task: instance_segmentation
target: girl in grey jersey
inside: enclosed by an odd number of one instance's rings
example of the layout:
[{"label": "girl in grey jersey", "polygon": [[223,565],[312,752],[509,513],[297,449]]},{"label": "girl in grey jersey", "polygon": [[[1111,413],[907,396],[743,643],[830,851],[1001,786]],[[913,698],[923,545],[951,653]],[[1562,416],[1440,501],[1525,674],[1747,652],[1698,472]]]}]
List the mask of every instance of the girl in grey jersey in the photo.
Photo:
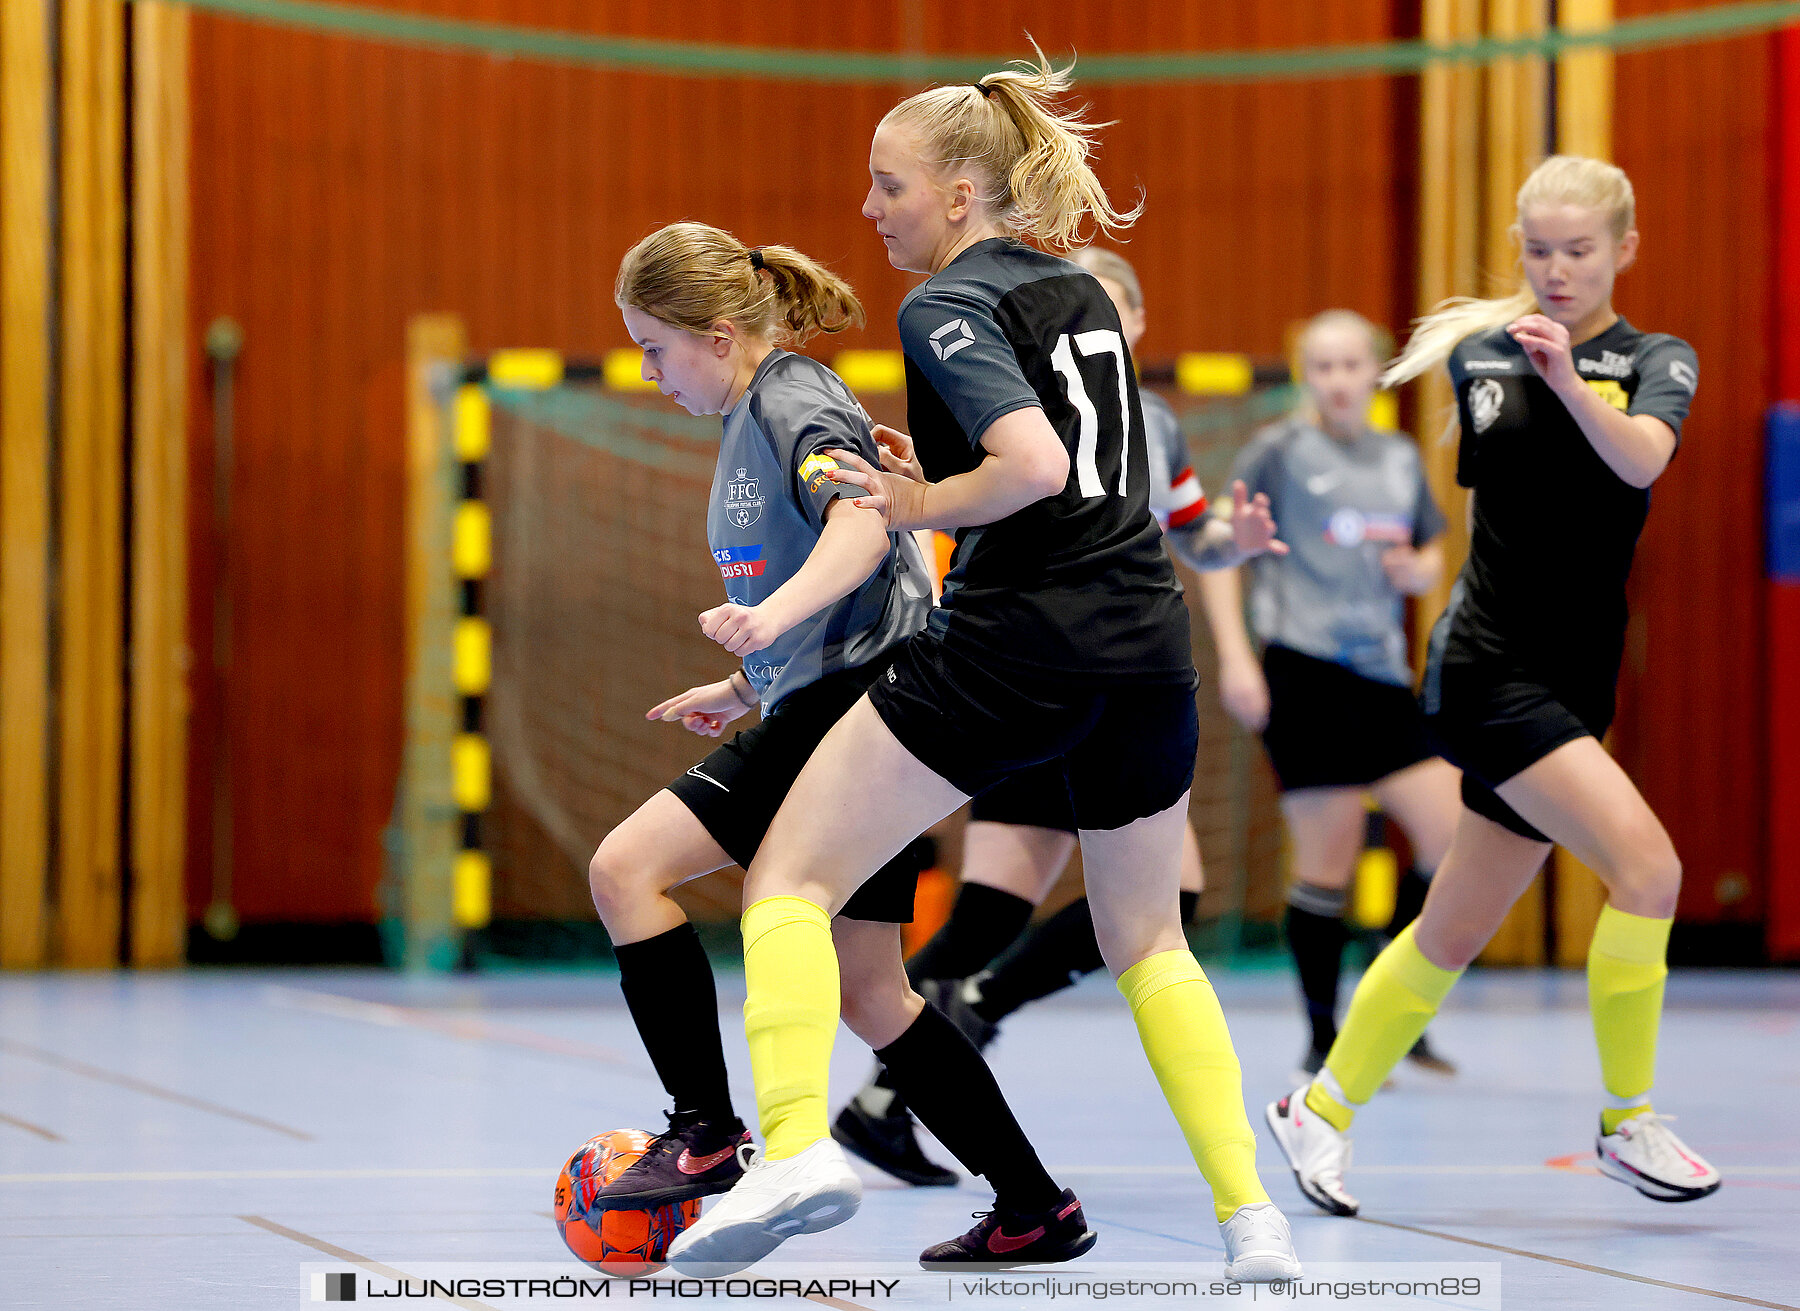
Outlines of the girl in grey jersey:
[{"label": "girl in grey jersey", "polygon": [[[761,702],[763,717],[657,793],[603,840],[589,867],[594,900],[614,945],[625,1000],[674,1107],[668,1130],[618,1178],[597,1190],[597,1209],[652,1207],[727,1191],[744,1174],[749,1135],[731,1105],[710,964],[682,910],[667,894],[680,883],[735,863],[749,867],[788,791],[820,740],[886,665],[888,652],[923,625],[931,604],[930,579],[912,536],[888,532],[880,516],[827,476],[839,467],[826,451],[876,453],[870,422],[841,380],[822,365],[777,344],[861,322],[861,307],[846,283],[785,246],[748,249],[725,231],[685,222],[645,237],[621,263],[615,295],[630,335],[644,350],[643,376],[692,413],[724,415],[720,460],[707,517],[708,542],[730,599],[698,617],[701,632],[746,662],[728,677],[671,697],[646,714],[710,738]],[[975,1048],[938,1013],[925,1010],[899,970],[900,924],[911,921],[918,864],[903,849],[842,904],[830,930],[842,961],[844,1018],[877,1052],[929,1127],[1004,1198],[1062,1191],[1044,1171]],[[931,1096],[936,1081],[951,1074],[961,1087],[955,1101]]]},{"label": "girl in grey jersey", "polygon": [[[1250,615],[1263,651],[1260,660],[1246,629],[1236,570],[1203,575],[1199,587],[1219,655],[1220,700],[1241,727],[1262,732],[1280,783],[1293,856],[1285,925],[1312,1034],[1301,1070],[1316,1073],[1334,1038],[1347,894],[1366,830],[1364,796],[1371,793],[1408,834],[1417,866],[1401,880],[1389,933],[1397,933],[1418,913],[1430,875],[1446,852],[1457,809],[1457,773],[1426,745],[1423,718],[1413,698],[1404,624],[1406,598],[1430,588],[1443,567],[1439,538],[1445,525],[1425,478],[1416,445],[1403,434],[1375,430],[1366,420],[1380,369],[1376,330],[1358,314],[1331,310],[1312,319],[1299,342],[1306,401],[1294,415],[1262,431],[1236,459],[1233,476],[1269,498],[1290,553],[1252,560]],[[1442,1074],[1453,1071],[1421,1037],[1414,1062]]]}]

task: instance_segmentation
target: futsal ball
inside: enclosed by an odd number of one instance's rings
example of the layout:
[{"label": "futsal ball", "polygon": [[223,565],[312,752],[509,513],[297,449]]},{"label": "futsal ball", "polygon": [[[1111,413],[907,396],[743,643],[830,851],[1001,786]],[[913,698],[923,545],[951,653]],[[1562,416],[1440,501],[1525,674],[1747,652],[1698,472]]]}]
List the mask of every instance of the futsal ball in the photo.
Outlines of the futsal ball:
[{"label": "futsal ball", "polygon": [[553,1215],[564,1242],[578,1259],[606,1274],[618,1277],[638,1277],[659,1271],[666,1262],[668,1246],[701,1212],[698,1199],[647,1209],[599,1209],[594,1205],[597,1190],[615,1179],[648,1149],[652,1135],[636,1129],[618,1129],[594,1136],[572,1155],[562,1168],[556,1184]]}]

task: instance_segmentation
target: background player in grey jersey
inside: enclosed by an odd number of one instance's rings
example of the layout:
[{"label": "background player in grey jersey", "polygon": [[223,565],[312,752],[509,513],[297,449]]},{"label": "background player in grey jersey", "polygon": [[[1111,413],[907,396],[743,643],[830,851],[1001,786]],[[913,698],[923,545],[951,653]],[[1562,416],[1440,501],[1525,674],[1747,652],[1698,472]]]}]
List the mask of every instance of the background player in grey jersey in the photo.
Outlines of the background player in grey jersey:
[{"label": "background player in grey jersey", "polygon": [[[1370,792],[1408,834],[1416,865],[1399,883],[1390,935],[1417,916],[1429,878],[1446,853],[1457,810],[1457,774],[1427,743],[1423,717],[1413,696],[1405,628],[1405,599],[1431,587],[1441,572],[1444,519],[1430,492],[1415,444],[1405,434],[1375,430],[1367,420],[1383,357],[1376,328],[1360,315],[1341,310],[1322,313],[1309,322],[1298,343],[1305,397],[1296,413],[1262,431],[1236,458],[1233,476],[1268,497],[1291,551],[1251,562],[1250,620],[1263,647],[1260,661],[1246,629],[1236,571],[1203,575],[1199,586],[1219,657],[1220,700],[1239,725],[1262,734],[1279,781],[1293,854],[1285,926],[1311,1028],[1302,1074],[1316,1073],[1334,1039],[1347,893],[1365,834],[1364,796]],[[1454,1073],[1421,1036],[1411,1058],[1425,1069]]]},{"label": "background player in grey jersey", "polygon": [[[731,600],[699,616],[703,633],[746,661],[744,671],[669,699],[647,713],[709,737],[762,701],[764,717],[652,797],[602,842],[589,868],[594,900],[613,942],[627,1005],[674,1106],[667,1132],[597,1196],[600,1209],[656,1206],[727,1190],[744,1174],[748,1135],[731,1106],[710,964],[669,890],[730,863],[749,866],[791,785],[821,739],[885,666],[896,643],[921,627],[931,606],[929,581],[912,536],[888,533],[880,516],[827,476],[839,467],[826,450],[876,453],[867,417],[842,381],[823,365],[775,344],[861,322],[861,308],[847,284],[789,247],[747,248],[721,229],[685,222],[661,229],[633,248],[622,262],[614,294],[632,337],[644,350],[643,376],[694,414],[724,414],[724,431],[706,532]],[[1046,1174],[976,1049],[947,1019],[924,1005],[897,971],[900,924],[911,920],[918,865],[902,850],[841,906],[830,930],[840,956],[845,1015],[968,1168],[993,1182],[998,1204],[1062,1190]],[[913,1091],[947,1075],[962,1092],[953,1102]],[[854,1178],[833,1205],[855,1209]]]}]

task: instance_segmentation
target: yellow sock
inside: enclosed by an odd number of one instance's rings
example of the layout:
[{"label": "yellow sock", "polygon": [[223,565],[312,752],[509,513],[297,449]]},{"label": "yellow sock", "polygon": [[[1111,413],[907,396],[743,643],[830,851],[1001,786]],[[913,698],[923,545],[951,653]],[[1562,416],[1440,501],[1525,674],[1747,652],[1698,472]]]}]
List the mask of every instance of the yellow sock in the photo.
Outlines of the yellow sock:
[{"label": "yellow sock", "polygon": [[1602,1132],[1611,1134],[1623,1120],[1651,1111],[1649,1093],[1653,1082],[1659,1025],[1667,973],[1666,952],[1673,919],[1650,919],[1618,910],[1609,904],[1602,908],[1590,945],[1587,966],[1590,1006],[1605,1088],[1613,1103],[1602,1110]]},{"label": "yellow sock", "polygon": [[746,909],[742,922],[746,986],[745,1026],[767,1159],[791,1157],[827,1136],[828,1065],[839,1019],[839,971],[827,911],[802,897],[778,896],[759,900]]},{"label": "yellow sock", "polygon": [[1150,956],[1122,974],[1116,984],[1131,1008],[1147,1058],[1202,1173],[1213,1192],[1216,1218],[1223,1223],[1241,1206],[1270,1201],[1256,1173],[1254,1136],[1245,1113],[1240,1066],[1215,992],[1190,952],[1178,949]]},{"label": "yellow sock", "polygon": [[1343,1132],[1348,1129],[1356,1108],[1370,1100],[1390,1072],[1421,1035],[1462,972],[1441,969],[1430,962],[1415,944],[1414,925],[1409,924],[1373,962],[1354,994],[1345,1023],[1326,1058],[1325,1067],[1306,1092],[1305,1105]]}]

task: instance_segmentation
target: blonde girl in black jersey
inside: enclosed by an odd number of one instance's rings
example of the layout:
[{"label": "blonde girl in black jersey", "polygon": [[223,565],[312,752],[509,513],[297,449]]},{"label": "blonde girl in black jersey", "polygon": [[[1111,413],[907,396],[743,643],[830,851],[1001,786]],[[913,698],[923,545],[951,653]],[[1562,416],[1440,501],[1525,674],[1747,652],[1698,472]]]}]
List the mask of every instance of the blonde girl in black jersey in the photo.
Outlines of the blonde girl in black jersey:
[{"label": "blonde girl in black jersey", "polygon": [[[1245,1282],[1298,1275],[1286,1222],[1258,1183],[1238,1064],[1215,995],[1188,949],[1178,919],[1179,858],[1198,737],[1187,612],[1148,505],[1142,415],[1117,312],[1090,274],[1019,239],[1067,249],[1090,222],[1117,231],[1136,217],[1115,210],[1087,163],[1095,132],[1057,104],[1070,80],[1044,63],[914,95],[884,118],[870,149],[872,186],[864,207],[895,266],[932,275],[902,305],[911,448],[892,451],[885,471],[848,456],[835,478],[860,486],[894,529],[957,529],[958,545],[939,610],[825,740],[796,783],[749,872],[744,923],[747,1031],[768,1155],[670,1248],[677,1269],[729,1271],[759,1259],[791,1234],[836,1222],[842,1210],[815,1219],[813,1197],[839,1195],[853,1175],[828,1133],[826,1076],[838,1005],[828,917],[852,890],[921,830],[1018,769],[1061,757],[1080,833],[1098,944],[1136,1018],[1148,1057],[1213,1193],[1230,1275]],[[929,1266],[1058,1260],[1075,1241],[1070,1202],[1031,1215],[989,1214],[967,1235],[925,1253]],[[1268,547],[1273,525],[1246,506],[1237,542],[1246,553]]]},{"label": "blonde girl in black jersey", "polygon": [[1558,155],[1540,164],[1518,191],[1518,235],[1525,283],[1512,299],[1450,302],[1423,322],[1384,380],[1393,385],[1446,362],[1459,400],[1458,481],[1472,490],[1470,555],[1432,636],[1423,699],[1433,736],[1464,773],[1459,824],[1418,919],[1366,973],[1318,1078],[1268,1109],[1268,1120],[1306,1195],[1328,1212],[1354,1215],[1358,1204],[1342,1185],[1350,1120],[1412,1043],[1558,843],[1597,872],[1609,893],[1590,946],[1587,981],[1605,1093],[1599,1110],[1598,1163],[1604,1173],[1659,1201],[1689,1201],[1717,1191],[1720,1174],[1670,1130],[1651,1102],[1668,937],[1680,887],[1681,864],[1665,829],[1601,741],[1609,725],[1626,621],[1625,583],[1653,484],[1674,456],[1699,373],[1694,350],[1676,337],[1639,332],[1612,308],[1613,280],[1635,262],[1639,243],[1631,184],[1621,169],[1595,160]]}]

